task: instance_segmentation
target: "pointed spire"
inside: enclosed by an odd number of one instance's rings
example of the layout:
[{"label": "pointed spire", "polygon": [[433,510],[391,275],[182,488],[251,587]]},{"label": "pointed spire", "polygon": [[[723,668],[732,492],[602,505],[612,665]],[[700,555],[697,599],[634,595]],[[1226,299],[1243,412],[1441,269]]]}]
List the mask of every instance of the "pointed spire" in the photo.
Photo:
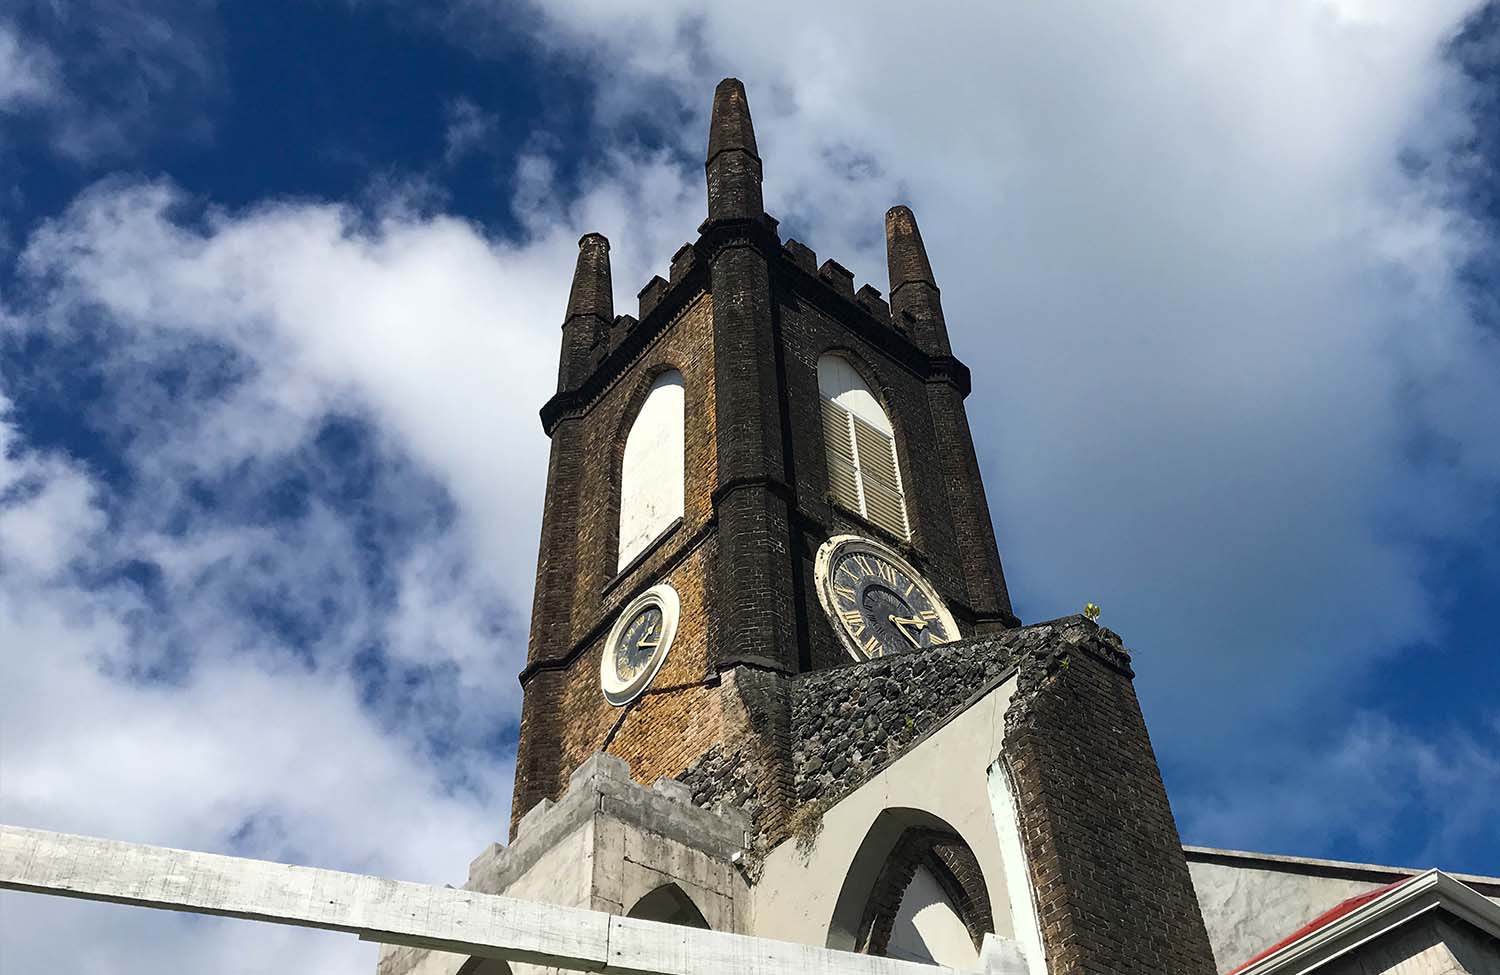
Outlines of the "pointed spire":
[{"label": "pointed spire", "polygon": [[716,88],[713,104],[706,162],[709,220],[732,218],[758,218],[763,214],[762,183],[762,165],[758,153],[748,102],[743,85],[737,78],[725,78]]},{"label": "pointed spire", "polygon": [[947,355],[951,353],[938,289],[914,214],[908,206],[898,205],[887,211],[886,218],[886,232],[889,279],[889,295],[892,314],[897,324],[908,328],[921,346],[931,354]]},{"label": "pointed spire", "polygon": [[614,318],[608,240],[600,233],[588,233],[579,240],[579,251],[563,325],[563,336],[558,385],[559,391],[577,388],[593,369],[595,351],[607,335]]},{"label": "pointed spire", "polygon": [[608,240],[600,233],[587,233],[579,241],[579,252],[567,307],[565,325],[582,316],[592,316],[606,323],[613,322],[613,301]]}]

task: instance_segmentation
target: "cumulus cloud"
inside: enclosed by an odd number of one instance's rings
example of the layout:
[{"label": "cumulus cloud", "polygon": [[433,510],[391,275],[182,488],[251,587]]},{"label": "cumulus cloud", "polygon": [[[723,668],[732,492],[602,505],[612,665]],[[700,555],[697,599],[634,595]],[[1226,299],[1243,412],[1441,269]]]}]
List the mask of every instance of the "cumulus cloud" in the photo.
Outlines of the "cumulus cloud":
[{"label": "cumulus cloud", "polygon": [[[1253,850],[1286,844],[1327,857],[1354,856],[1368,849],[1388,849],[1397,865],[1426,866],[1469,862],[1471,843],[1493,820],[1493,797],[1500,792],[1500,713],[1476,728],[1440,726],[1418,730],[1371,711],[1359,711],[1345,730],[1312,748],[1258,756],[1255,787],[1227,787],[1178,805],[1183,828],[1203,835],[1239,837],[1239,847]],[[1326,797],[1332,793],[1345,798],[1349,812],[1330,811]]]},{"label": "cumulus cloud", "polygon": [[218,92],[217,54],[220,43],[213,5],[191,0],[73,0],[67,3],[23,0],[13,6],[18,19],[0,22],[0,113],[29,112],[39,119],[51,152],[77,165],[137,156],[159,137],[203,139],[210,131],[205,110]]},{"label": "cumulus cloud", "polygon": [[[344,521],[314,511],[270,527],[234,523],[229,498],[180,522],[186,476],[165,477],[146,462],[132,467],[143,496],[127,500],[74,461],[29,447],[8,419],[0,424],[0,684],[6,688],[0,821],[442,882],[462,877],[477,836],[501,836],[508,809],[509,759],[483,742],[495,732],[482,703],[505,700],[513,685],[504,627],[478,625],[461,610],[484,592],[458,571],[434,579],[412,576],[455,544],[441,534],[398,563],[401,628],[443,641],[445,652],[460,660],[458,680],[443,682],[403,663],[405,636],[384,634],[381,609],[363,588],[331,577],[352,570],[370,553]],[[68,967],[117,971],[174,968],[195,959],[215,969],[246,963],[287,971],[321,958],[319,971],[369,971],[374,949],[286,931],[260,937],[221,926],[6,894],[2,918],[5,964],[21,970]],[[398,697],[349,657],[358,649],[396,673],[407,692]],[[273,623],[319,628],[294,648]],[[233,465],[237,477],[260,480],[253,455],[241,454]],[[61,939],[80,924],[89,924],[90,939]],[[296,604],[311,593],[315,607]]]},{"label": "cumulus cloud", "polygon": [[0,111],[13,111],[53,100],[59,95],[56,59],[49,50],[26,42],[10,24],[0,23]]},{"label": "cumulus cloud", "polygon": [[[1162,731],[1217,738],[1241,734],[1274,711],[1339,692],[1333,677],[1425,638],[1434,621],[1421,542],[1467,546],[1476,505],[1500,483],[1500,447],[1485,425],[1500,409],[1496,337],[1476,320],[1463,272],[1494,247],[1489,232],[1463,208],[1462,165],[1475,93],[1444,52],[1477,3],[1279,3],[1234,11],[1186,2],[1127,8],[1072,4],[987,10],[866,4],[700,9],[694,4],[547,4],[554,45],[593,51],[614,100],[668,88],[697,118],[680,136],[685,153],[699,154],[710,85],[723,73],[747,81],[766,170],[768,206],[799,236],[882,285],[881,212],[893,202],[911,200],[926,232],[958,350],[978,377],[970,409],[1014,591],[1027,619],[1070,612],[1091,598],[1145,655],[1142,681]],[[1442,465],[1413,464],[1413,443],[1443,443]]]},{"label": "cumulus cloud", "polygon": [[444,161],[450,166],[472,153],[483,150],[487,144],[493,141],[496,132],[497,118],[493,113],[486,112],[470,99],[461,97],[451,100],[445,107],[446,124],[444,135]]},{"label": "cumulus cloud", "polygon": [[[87,413],[124,473],[105,480],[85,465],[30,446],[13,422],[0,429],[0,646],[8,692],[26,700],[6,711],[4,821],[445,882],[461,881],[469,857],[504,834],[530,597],[546,446],[535,411],[553,390],[557,336],[580,226],[604,226],[626,241],[689,222],[679,176],[663,158],[619,156],[617,169],[580,200],[560,200],[543,165],[535,164],[518,203],[525,239],[495,240],[473,225],[392,197],[371,206],[273,202],[238,213],[203,205],[166,181],[105,180],[32,234],[19,261],[26,298],[5,316],[5,332],[58,349],[92,348],[83,366],[106,393]],[[176,958],[228,959],[243,939],[137,916],[107,927],[130,942],[169,938]],[[321,958],[352,972],[372,965],[369,948],[277,935],[253,956],[273,971]],[[6,913],[8,957],[43,964],[47,943],[19,932],[82,923],[83,907],[28,904]],[[63,391],[85,381],[40,352],[27,383],[54,377]],[[166,961],[166,952],[137,959],[141,971]]]}]

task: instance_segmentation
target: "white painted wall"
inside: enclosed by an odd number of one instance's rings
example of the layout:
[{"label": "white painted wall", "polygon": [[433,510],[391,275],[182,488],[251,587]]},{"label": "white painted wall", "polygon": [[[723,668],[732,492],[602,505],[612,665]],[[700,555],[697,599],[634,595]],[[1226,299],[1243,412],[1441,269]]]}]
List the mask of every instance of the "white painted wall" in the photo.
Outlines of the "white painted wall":
[{"label": "white painted wall", "polygon": [[998,756],[987,771],[987,786],[1006,874],[1006,887],[1015,894],[1010,899],[1010,915],[1012,935],[1024,958],[1029,975],[1047,975],[1040,923],[1029,878],[1030,874],[1019,826],[1019,812],[1006,770],[1004,756]]},{"label": "white painted wall", "polygon": [[[993,812],[987,777],[988,764],[999,754],[1004,732],[1004,712],[1016,686],[1013,676],[828,810],[811,847],[788,839],[766,855],[759,881],[751,890],[753,919],[751,929],[756,935],[816,945],[826,944],[837,898],[856,853],[883,809],[902,807],[925,810],[950,824],[970,846],[984,875],[999,936],[1013,938],[1011,896],[994,816],[1009,814],[1004,807]],[[1030,899],[1024,890],[1018,896]]]},{"label": "white painted wall", "polygon": [[683,379],[680,373],[671,370],[656,380],[626,438],[622,471],[618,568],[623,568],[684,512],[684,476],[685,416]]},{"label": "white painted wall", "polygon": [[[1392,879],[1392,868],[1283,857],[1266,857],[1257,861],[1252,853],[1240,855],[1241,863],[1207,862],[1189,853],[1188,866],[1219,971],[1227,971],[1290,934],[1344,900],[1388,884]],[[1330,876],[1328,868],[1343,867],[1344,876]],[[1500,897],[1489,897],[1498,904]]]},{"label": "white painted wall", "polygon": [[967,969],[978,969],[978,954],[966,927],[937,880],[925,867],[918,867],[903,896],[892,930],[887,952],[890,957]]},{"label": "white painted wall", "polygon": [[891,424],[883,409],[862,378],[845,357],[835,354],[825,354],[818,360],[817,367],[820,395],[842,407],[888,435],[894,436]]}]

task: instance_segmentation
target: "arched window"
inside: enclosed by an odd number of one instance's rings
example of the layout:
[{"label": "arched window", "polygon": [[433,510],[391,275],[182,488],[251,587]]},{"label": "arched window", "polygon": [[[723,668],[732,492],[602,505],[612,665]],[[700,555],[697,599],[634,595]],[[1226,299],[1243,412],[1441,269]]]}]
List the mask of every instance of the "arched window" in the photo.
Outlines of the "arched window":
[{"label": "arched window", "polygon": [[617,569],[622,569],[683,515],[685,427],[683,378],[679,372],[669,371],[656,378],[626,437],[620,489],[620,513]]},{"label": "arched window", "polygon": [[827,947],[970,969],[976,968],[984,934],[996,931],[987,885],[977,856],[959,834],[941,818],[916,808],[887,808],[876,817],[849,866],[830,921]]},{"label": "arched window", "polygon": [[834,353],[821,356],[817,365],[828,472],[834,501],[899,538],[910,539],[910,529],[892,427],[880,403],[848,360]]}]

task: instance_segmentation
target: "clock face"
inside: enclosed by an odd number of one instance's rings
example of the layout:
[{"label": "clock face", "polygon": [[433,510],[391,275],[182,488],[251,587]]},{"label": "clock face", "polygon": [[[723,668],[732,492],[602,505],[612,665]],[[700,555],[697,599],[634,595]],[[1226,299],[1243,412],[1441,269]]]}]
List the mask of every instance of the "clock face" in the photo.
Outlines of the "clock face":
[{"label": "clock face", "polygon": [[855,536],[840,536],[825,543],[818,555],[817,569],[820,599],[844,645],[856,659],[866,659],[930,647],[958,639],[959,633],[953,618],[932,586],[899,555],[877,542]]},{"label": "clock face", "polygon": [[663,627],[663,615],[659,606],[650,605],[638,612],[628,623],[624,631],[613,647],[615,672],[622,680],[631,681],[645,671],[660,647]]},{"label": "clock face", "polygon": [[609,703],[619,706],[634,700],[647,688],[665,661],[675,634],[680,607],[679,594],[668,584],[663,583],[652,587],[630,602],[620,613],[606,640],[601,656],[600,671],[601,689]]}]

